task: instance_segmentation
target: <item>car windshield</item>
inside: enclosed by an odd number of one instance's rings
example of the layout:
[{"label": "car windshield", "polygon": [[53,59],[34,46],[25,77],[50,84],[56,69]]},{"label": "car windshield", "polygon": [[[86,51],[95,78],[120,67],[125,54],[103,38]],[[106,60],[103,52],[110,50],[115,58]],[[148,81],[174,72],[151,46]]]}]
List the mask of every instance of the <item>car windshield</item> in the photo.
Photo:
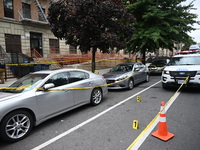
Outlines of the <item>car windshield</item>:
[{"label": "car windshield", "polygon": [[5,92],[16,93],[26,92],[32,89],[38,85],[48,74],[30,74],[28,75],[27,75],[21,78],[12,84],[13,85],[8,86],[12,89],[2,89],[1,91]]},{"label": "car windshield", "polygon": [[200,56],[189,56],[187,57],[173,57],[168,64],[168,66],[171,65],[200,65]]},{"label": "car windshield", "polygon": [[126,72],[131,71],[132,71],[133,65],[131,64],[120,64],[122,65],[118,65],[112,68],[111,71],[111,72],[120,71]]},{"label": "car windshield", "polygon": [[152,64],[156,66],[159,65],[165,66],[166,64],[166,60],[155,60],[157,61],[153,61]]}]

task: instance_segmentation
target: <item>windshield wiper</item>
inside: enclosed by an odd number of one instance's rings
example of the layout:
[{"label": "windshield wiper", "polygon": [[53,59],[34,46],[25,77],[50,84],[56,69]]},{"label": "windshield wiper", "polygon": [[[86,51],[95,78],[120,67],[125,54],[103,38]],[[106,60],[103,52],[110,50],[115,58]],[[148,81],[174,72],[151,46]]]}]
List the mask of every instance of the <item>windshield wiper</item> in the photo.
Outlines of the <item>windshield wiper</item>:
[{"label": "windshield wiper", "polygon": [[22,91],[17,91],[14,89],[1,89],[0,92],[13,93],[20,93]]},{"label": "windshield wiper", "polygon": [[197,65],[195,64],[179,64],[182,65]]}]

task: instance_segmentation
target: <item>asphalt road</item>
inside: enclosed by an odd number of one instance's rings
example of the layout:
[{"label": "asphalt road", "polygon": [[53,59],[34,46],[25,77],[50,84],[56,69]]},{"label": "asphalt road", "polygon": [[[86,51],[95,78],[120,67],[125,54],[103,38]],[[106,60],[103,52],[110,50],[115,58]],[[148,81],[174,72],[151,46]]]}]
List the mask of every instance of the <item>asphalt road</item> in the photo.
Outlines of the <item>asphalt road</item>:
[{"label": "asphalt road", "polygon": [[[133,90],[109,90],[109,92],[99,106],[93,107],[87,105],[64,114],[49,120],[34,128],[31,134],[25,139],[16,143],[9,144],[0,142],[0,150],[31,150],[29,149],[37,150],[41,149],[46,150],[120,150],[125,150],[137,139],[141,140],[143,138],[138,138],[147,126],[158,113],[160,109],[160,105],[161,101],[167,102],[174,94],[176,90],[174,89],[166,90],[162,89],[160,81],[160,76],[151,76],[150,82],[136,85]],[[190,150],[200,150],[200,134],[199,130],[200,118],[199,116],[200,112],[200,97],[199,89],[183,89],[171,106],[167,111],[167,123],[169,132],[175,134],[174,138],[170,139],[169,141],[165,142],[154,137],[149,134],[139,148],[141,150]],[[139,129],[132,129],[133,120],[138,120],[139,124]],[[136,102],[136,96],[141,96],[141,102]],[[157,124],[156,126],[152,132],[157,130]]]}]

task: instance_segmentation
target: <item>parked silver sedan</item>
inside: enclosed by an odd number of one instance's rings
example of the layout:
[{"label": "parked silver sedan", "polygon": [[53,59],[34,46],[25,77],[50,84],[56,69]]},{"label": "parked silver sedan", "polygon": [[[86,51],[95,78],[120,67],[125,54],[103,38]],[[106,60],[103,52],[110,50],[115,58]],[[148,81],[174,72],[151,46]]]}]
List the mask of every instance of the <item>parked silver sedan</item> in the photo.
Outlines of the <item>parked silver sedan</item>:
[{"label": "parked silver sedan", "polygon": [[121,89],[126,88],[131,90],[132,88],[133,90],[134,85],[144,81],[148,82],[149,80],[149,76],[148,67],[139,62],[134,62],[130,63],[125,63],[119,64],[111,69],[108,73],[102,75],[106,78],[108,85],[108,89]]},{"label": "parked silver sedan", "polygon": [[97,105],[101,103],[103,96],[108,92],[105,78],[101,75],[97,75],[91,72],[85,70],[79,69],[58,69],[60,70],[55,70],[39,71],[28,75],[23,77],[11,85],[8,89],[2,88],[0,92],[0,138],[7,141],[11,142],[15,142],[20,140],[26,137],[31,131],[32,127],[44,122],[44,121],[60,114],[89,103],[93,105]]}]

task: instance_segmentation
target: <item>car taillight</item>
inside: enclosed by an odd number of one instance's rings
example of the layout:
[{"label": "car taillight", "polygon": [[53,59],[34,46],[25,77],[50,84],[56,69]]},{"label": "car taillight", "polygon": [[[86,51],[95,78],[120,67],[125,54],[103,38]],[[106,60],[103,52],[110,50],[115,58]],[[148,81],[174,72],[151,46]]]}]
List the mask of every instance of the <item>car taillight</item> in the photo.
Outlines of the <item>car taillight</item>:
[{"label": "car taillight", "polygon": [[104,80],[106,80],[106,78],[104,77],[101,78]]},{"label": "car taillight", "polygon": [[192,52],[198,52],[198,50],[192,50]]}]

